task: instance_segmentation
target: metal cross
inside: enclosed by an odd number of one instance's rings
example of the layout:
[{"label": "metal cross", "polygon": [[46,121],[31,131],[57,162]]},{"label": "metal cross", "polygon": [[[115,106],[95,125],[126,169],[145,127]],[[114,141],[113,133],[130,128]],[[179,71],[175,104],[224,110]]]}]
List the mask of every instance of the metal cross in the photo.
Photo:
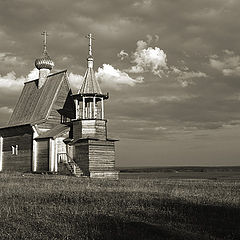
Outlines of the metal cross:
[{"label": "metal cross", "polygon": [[44,36],[43,44],[44,50],[45,53],[47,46],[47,37],[48,35],[46,31],[45,31],[40,34],[43,36]]},{"label": "metal cross", "polygon": [[92,36],[91,32],[90,34],[89,34],[85,37],[89,39],[89,56],[92,56],[92,40],[95,40]]}]

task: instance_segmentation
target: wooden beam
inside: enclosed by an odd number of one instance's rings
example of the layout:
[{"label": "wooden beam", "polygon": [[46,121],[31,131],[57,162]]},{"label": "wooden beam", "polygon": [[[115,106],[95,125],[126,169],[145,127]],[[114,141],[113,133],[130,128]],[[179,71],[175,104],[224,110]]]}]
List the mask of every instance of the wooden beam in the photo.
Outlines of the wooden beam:
[{"label": "wooden beam", "polygon": [[83,113],[82,118],[85,119],[85,97],[83,97],[83,110],[82,108]]},{"label": "wooden beam", "polygon": [[54,142],[54,171],[57,172],[58,170],[58,165],[57,150],[57,139],[55,139]]},{"label": "wooden beam", "polygon": [[38,134],[35,126],[32,126],[33,131],[33,148],[32,163],[32,171],[35,172],[37,171],[37,143],[35,139],[34,141],[34,138],[38,137]]},{"label": "wooden beam", "polygon": [[93,117],[95,120],[96,116],[96,100],[94,95],[93,100]]},{"label": "wooden beam", "polygon": [[76,115],[75,119],[79,119],[79,109],[78,100],[76,99],[74,99],[75,105],[75,115]]},{"label": "wooden beam", "polygon": [[55,149],[54,145],[55,143],[54,139],[50,138],[49,141],[49,171],[52,172],[54,171],[54,161],[55,153]]},{"label": "wooden beam", "polygon": [[4,137],[0,136],[0,171],[2,171],[3,161],[3,138]]},{"label": "wooden beam", "polygon": [[103,98],[101,98],[102,112],[102,116],[101,116],[103,120],[104,118],[104,107]]},{"label": "wooden beam", "polygon": [[90,107],[89,105],[90,111],[90,119],[92,119],[92,102],[90,102]]}]

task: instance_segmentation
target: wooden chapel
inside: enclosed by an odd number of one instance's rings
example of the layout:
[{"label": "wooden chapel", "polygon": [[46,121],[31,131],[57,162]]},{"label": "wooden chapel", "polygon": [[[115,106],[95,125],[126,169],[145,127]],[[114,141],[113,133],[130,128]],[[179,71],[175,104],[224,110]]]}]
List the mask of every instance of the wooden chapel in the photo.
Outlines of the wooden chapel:
[{"label": "wooden chapel", "polygon": [[72,93],[68,79],[67,70],[51,74],[54,63],[49,56],[47,49],[47,33],[43,32],[44,40],[42,56],[35,61],[35,65],[39,72],[39,78],[35,80],[25,82],[22,92],[11,116],[7,126],[0,128],[0,172],[8,171],[31,172],[41,173],[46,172],[64,174],[69,174],[77,176],[84,176],[92,178],[101,178],[118,179],[118,172],[115,168],[115,140],[107,137],[107,121],[104,114],[104,101],[109,98],[108,94],[103,94],[94,73],[94,59],[92,53],[92,35],[88,34],[89,46],[87,62],[87,68],[82,85],[76,95]]}]

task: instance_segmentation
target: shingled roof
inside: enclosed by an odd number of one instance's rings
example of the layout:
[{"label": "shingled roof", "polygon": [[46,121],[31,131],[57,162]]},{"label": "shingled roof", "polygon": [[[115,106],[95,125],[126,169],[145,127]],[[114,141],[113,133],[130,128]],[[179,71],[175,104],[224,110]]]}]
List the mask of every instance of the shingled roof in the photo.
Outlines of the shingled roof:
[{"label": "shingled roof", "polygon": [[102,92],[99,85],[98,81],[95,78],[95,74],[93,69],[94,68],[88,67],[85,74],[84,79],[84,80],[81,87],[79,91],[80,94],[102,94]]},{"label": "shingled roof", "polygon": [[23,89],[19,99],[12,114],[8,124],[10,126],[28,124],[40,122],[46,119],[51,109],[58,92],[62,83],[66,77],[66,69],[65,71],[59,72],[48,76],[46,81],[42,88],[38,88],[38,79],[32,81],[26,82]]}]

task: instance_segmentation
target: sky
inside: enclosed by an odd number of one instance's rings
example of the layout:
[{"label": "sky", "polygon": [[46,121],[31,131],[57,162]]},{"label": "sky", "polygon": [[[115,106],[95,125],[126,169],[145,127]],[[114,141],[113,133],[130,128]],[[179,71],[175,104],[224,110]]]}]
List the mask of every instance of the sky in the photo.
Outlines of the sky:
[{"label": "sky", "polygon": [[53,72],[67,69],[71,86],[74,92],[80,88],[86,68],[86,59],[88,52],[88,40],[84,37],[91,32],[94,36],[93,47],[95,73],[103,92],[110,92],[110,99],[105,102],[105,115],[108,120],[108,136],[121,140],[116,144],[117,166],[183,166],[187,165],[198,166],[240,165],[240,37],[239,24],[240,0],[100,0],[43,0],[39,1],[25,0],[0,0],[0,126],[6,125],[23,87],[24,82],[35,78],[37,74],[34,64],[36,58],[41,56],[43,40],[41,34],[45,30],[49,33],[47,50],[55,65]]}]

